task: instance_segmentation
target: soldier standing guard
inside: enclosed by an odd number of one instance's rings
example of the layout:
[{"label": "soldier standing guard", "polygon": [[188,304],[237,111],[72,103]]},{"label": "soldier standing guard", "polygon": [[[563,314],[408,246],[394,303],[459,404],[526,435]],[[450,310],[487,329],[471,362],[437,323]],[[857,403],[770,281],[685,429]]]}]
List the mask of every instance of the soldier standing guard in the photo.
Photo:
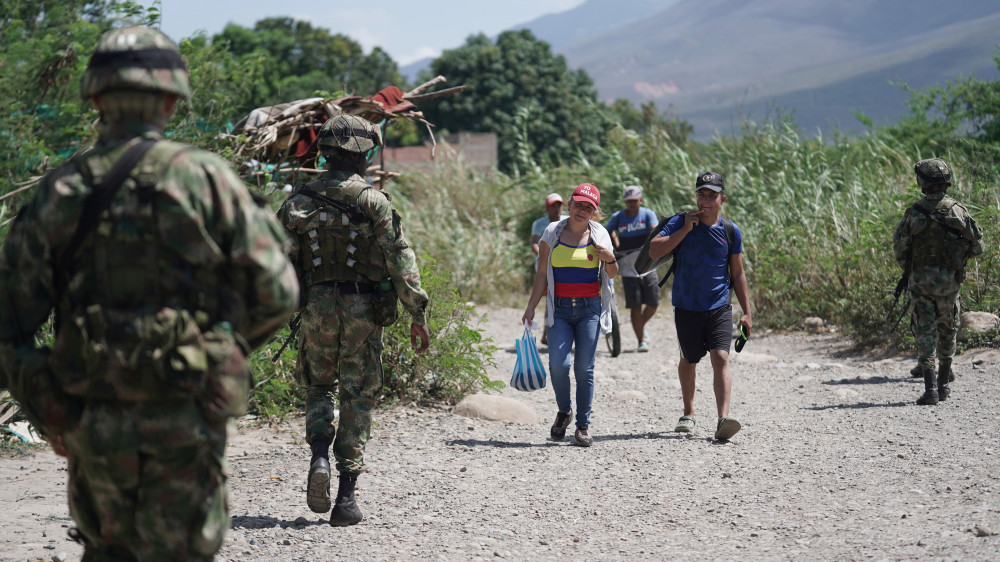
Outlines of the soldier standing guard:
[{"label": "soldier standing guard", "polygon": [[[127,27],[108,32],[100,40],[83,77],[81,95],[100,110],[101,128],[97,145],[46,175],[11,227],[0,257],[0,370],[29,420],[50,440],[55,451],[68,457],[70,513],[78,527],[71,532],[85,547],[84,559],[212,560],[229,526],[225,450],[228,420],[246,412],[250,377],[246,354],[269,339],[292,312],[299,297],[294,271],[284,252],[285,238],[278,223],[257,202],[224,160],[200,149],[164,140],[163,132],[180,98],[191,95],[186,66],[176,45],[162,33],[145,27]],[[52,348],[35,348],[35,333],[56,310],[55,342]]]},{"label": "soldier standing guard", "polygon": [[[949,383],[954,380],[952,365],[960,317],[959,294],[968,258],[983,254],[982,232],[965,207],[946,194],[951,182],[951,172],[944,160],[933,158],[920,161],[914,167],[918,184],[925,196],[906,211],[894,234],[893,245],[895,259],[904,270],[913,304],[911,328],[918,349],[918,365],[911,373],[917,372],[924,379],[925,391],[916,402],[921,405],[933,405],[950,395]],[[938,360],[938,369],[935,374],[935,352]]]},{"label": "soldier standing guard", "polygon": [[[289,254],[296,268],[305,301],[301,309],[301,336],[296,372],[300,382],[308,387],[306,407],[306,439],[313,453],[307,480],[307,505],[316,513],[331,511],[329,449],[332,442],[340,483],[329,524],[347,527],[364,519],[354,497],[355,481],[364,468],[364,448],[370,434],[371,416],[382,386],[382,329],[397,320],[397,297],[411,317],[411,341],[418,354],[428,349],[430,334],[425,322],[426,293],[422,290],[415,255],[403,235],[399,218],[386,193],[376,190],[363,180],[370,151],[383,145],[379,126],[357,116],[339,115],[325,122],[316,140],[329,168],[322,178],[299,187],[282,206],[278,215],[293,240]],[[334,429],[334,392],[340,404],[340,428]]]}]

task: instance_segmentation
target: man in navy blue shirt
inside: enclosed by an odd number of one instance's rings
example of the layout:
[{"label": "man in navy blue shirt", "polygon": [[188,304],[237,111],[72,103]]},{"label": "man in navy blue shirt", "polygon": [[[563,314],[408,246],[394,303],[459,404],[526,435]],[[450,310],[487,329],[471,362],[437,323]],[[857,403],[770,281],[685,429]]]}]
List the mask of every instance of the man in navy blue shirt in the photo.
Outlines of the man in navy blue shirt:
[{"label": "man in navy blue shirt", "polygon": [[729,351],[732,339],[732,307],[730,303],[730,289],[734,289],[743,313],[737,325],[748,335],[752,325],[748,289],[742,258],[742,239],[740,230],[733,224],[734,240],[730,245],[726,232],[726,226],[720,216],[722,206],[726,199],[724,180],[720,173],[706,172],[698,175],[696,185],[698,210],[679,215],[670,220],[659,235],[651,242],[649,255],[654,259],[678,249],[674,258],[677,262],[673,283],[672,303],[675,308],[675,323],[682,355],[678,369],[682,393],[684,412],[675,428],[676,432],[690,432],[695,428],[694,403],[696,364],[709,353],[714,373],[714,388],[719,419],[714,439],[727,440],[740,430],[741,424],[729,415],[730,395],[732,383],[729,360]]},{"label": "man in navy blue shirt", "polygon": [[638,352],[649,352],[649,342],[645,327],[658,309],[660,294],[658,280],[654,270],[641,275],[634,269],[635,260],[648,235],[658,225],[658,218],[652,210],[641,206],[642,200],[642,192],[640,186],[627,186],[624,193],[625,209],[615,212],[605,225],[612,239],[618,258],[619,272],[622,277],[626,306],[630,310],[632,326],[638,341]]}]

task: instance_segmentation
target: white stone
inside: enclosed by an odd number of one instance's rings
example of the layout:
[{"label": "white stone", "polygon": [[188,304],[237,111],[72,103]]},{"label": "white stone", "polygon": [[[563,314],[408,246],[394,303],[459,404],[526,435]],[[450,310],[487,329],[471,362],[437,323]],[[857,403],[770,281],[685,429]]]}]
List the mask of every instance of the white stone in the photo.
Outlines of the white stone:
[{"label": "white stone", "polygon": [[802,324],[805,330],[814,333],[818,333],[824,331],[825,322],[822,318],[816,317],[807,317],[802,320]]},{"label": "white stone", "polygon": [[1000,318],[993,314],[987,312],[969,311],[961,314],[961,325],[958,336],[959,341],[966,341],[971,333],[983,333],[1000,328]]},{"label": "white stone", "polygon": [[452,413],[463,417],[476,418],[492,421],[500,421],[524,424],[533,424],[538,423],[538,417],[534,410],[526,404],[518,400],[511,398],[481,394],[474,394],[465,398],[453,408]]}]

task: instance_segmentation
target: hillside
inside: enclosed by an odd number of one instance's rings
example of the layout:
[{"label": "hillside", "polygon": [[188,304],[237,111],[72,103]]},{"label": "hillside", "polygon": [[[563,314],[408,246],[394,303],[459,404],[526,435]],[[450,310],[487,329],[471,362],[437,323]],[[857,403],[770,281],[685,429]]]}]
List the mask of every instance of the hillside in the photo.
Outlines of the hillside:
[{"label": "hillside", "polygon": [[[559,48],[573,67],[582,67],[593,77],[603,100],[625,97],[636,102],[654,100],[662,108],[672,105],[677,114],[692,121],[700,138],[729,130],[737,110],[758,118],[775,105],[793,111],[797,121],[809,131],[838,125],[845,129],[859,128],[852,112],[858,109],[881,123],[903,113],[906,94],[892,83],[906,82],[915,88],[951,80],[964,73],[983,78],[1000,77],[991,55],[1000,40],[1000,4],[991,0],[964,0],[944,4],[930,0],[817,0],[806,3],[789,0],[663,0],[661,10],[638,21],[632,21]],[[612,2],[591,0],[574,11],[600,12]],[[554,20],[565,14],[545,16]],[[571,21],[580,21],[579,13]]]},{"label": "hillside", "polygon": [[560,13],[545,15],[525,24],[516,26],[514,30],[529,29],[536,36],[546,41],[557,51],[567,45],[577,42],[586,44],[594,38],[602,36],[611,29],[629,25],[661,12],[681,0],[590,0],[577,7]]}]

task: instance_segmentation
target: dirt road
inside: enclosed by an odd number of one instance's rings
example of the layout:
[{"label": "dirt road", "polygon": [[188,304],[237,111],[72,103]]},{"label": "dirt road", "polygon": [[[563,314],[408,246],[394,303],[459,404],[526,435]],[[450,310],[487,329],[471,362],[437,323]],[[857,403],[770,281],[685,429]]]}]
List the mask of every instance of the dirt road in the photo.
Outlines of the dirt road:
[{"label": "dirt road", "polygon": [[[302,442],[302,420],[270,430],[242,429],[230,446],[233,527],[218,560],[352,560],[753,559],[923,559],[1000,560],[1000,474],[1000,351],[981,350],[958,357],[952,397],[935,407],[914,405],[923,385],[906,375],[913,358],[874,358],[847,353],[845,342],[834,335],[754,336],[734,362],[733,413],[745,426],[729,443],[712,441],[716,419],[709,364],[700,365],[696,431],[690,435],[672,433],[681,405],[676,366],[678,351],[669,307],[664,307],[651,324],[652,353],[636,354],[634,336],[624,335],[625,352],[615,359],[599,348],[592,430],[596,443],[588,449],[548,440],[549,426],[556,411],[551,389],[525,394],[508,389],[502,394],[525,402],[538,414],[539,423],[523,425],[463,418],[445,409],[408,408],[379,412],[368,451],[368,473],[359,480],[358,498],[367,520],[351,528],[333,528],[305,506],[304,484],[309,452]],[[0,459],[0,559],[78,558],[82,549],[66,539],[65,463],[48,451],[29,458]],[[506,381],[514,364],[513,342],[520,335],[519,310],[491,307],[485,331],[501,346],[495,377]]]}]

